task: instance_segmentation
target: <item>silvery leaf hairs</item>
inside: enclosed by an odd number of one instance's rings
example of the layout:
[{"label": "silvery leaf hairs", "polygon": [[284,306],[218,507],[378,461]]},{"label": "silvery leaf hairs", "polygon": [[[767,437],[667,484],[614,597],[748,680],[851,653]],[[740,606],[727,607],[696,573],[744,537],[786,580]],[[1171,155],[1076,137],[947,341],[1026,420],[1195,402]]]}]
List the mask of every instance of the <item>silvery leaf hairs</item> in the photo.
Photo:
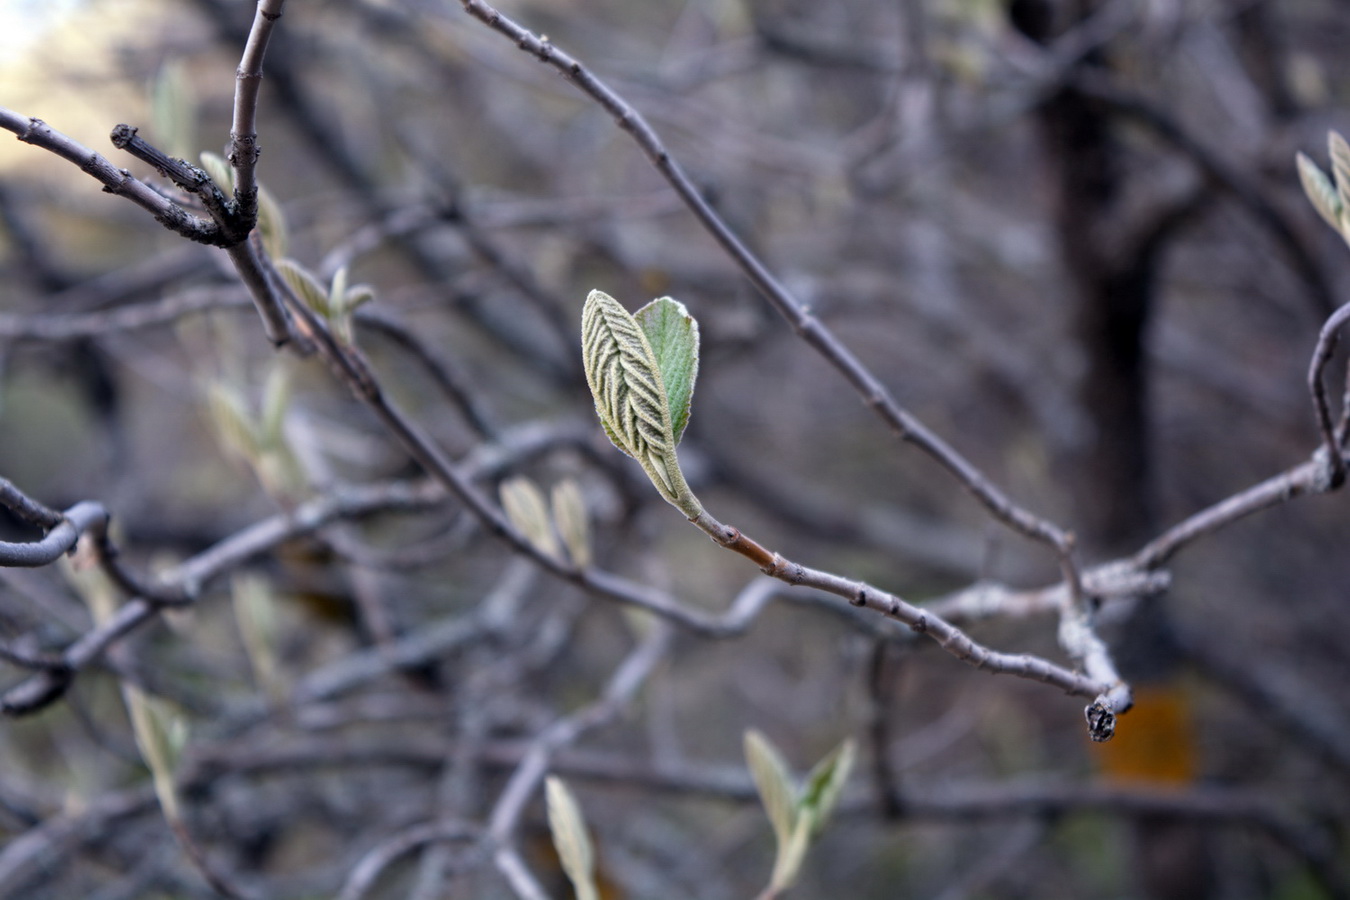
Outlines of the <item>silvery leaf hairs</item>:
[{"label": "silvery leaf hairs", "polygon": [[687,425],[698,364],[699,333],[697,323],[682,304],[668,297],[656,299],[632,315],[610,295],[595,290],[590,293],[583,309],[582,334],[584,368],[600,422],[616,447],[639,462],[662,497],[692,520],[701,515],[703,508],[686,483],[679,466],[675,449]]}]

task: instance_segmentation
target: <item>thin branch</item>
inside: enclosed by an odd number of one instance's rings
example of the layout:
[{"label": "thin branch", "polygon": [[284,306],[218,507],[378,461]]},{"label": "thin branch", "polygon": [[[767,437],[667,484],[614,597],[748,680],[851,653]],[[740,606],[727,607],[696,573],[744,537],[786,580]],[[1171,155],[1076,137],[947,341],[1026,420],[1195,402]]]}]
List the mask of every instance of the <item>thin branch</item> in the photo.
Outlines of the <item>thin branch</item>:
[{"label": "thin branch", "polygon": [[99,503],[81,502],[65,511],[59,524],[52,528],[43,539],[34,542],[18,543],[0,542],[0,566],[34,568],[49,565],[74,548],[81,535],[90,530],[106,524],[109,515]]},{"label": "thin branch", "polygon": [[[167,228],[193,241],[225,247],[257,306],[268,338],[276,346],[282,346],[291,339],[289,324],[274,291],[267,284],[250,242],[243,238],[251,232],[252,224],[244,226],[236,203],[233,209],[215,211],[222,214],[221,220],[210,221],[191,214],[123,170],[115,168],[107,159],[54,130],[38,119],[25,117],[0,107],[0,127],[15,132],[19,140],[48,150],[77,165],[80,169],[104,184],[104,190],[131,200],[150,212],[155,219]],[[126,146],[135,147],[141,156],[164,164],[176,175],[185,177],[189,166],[174,167],[171,158],[134,137],[134,129],[128,129],[131,137],[126,136]],[[207,178],[203,184],[188,178],[199,187],[198,196],[211,196],[216,187]],[[114,135],[119,135],[126,126],[119,126]],[[256,220],[256,195],[255,210],[251,222]]]},{"label": "thin branch", "polygon": [[1350,303],[1338,308],[1326,321],[1320,331],[1307,376],[1325,456],[1325,461],[1329,467],[1326,489],[1336,489],[1343,484],[1347,472],[1326,394],[1323,375],[1338,342],[1338,331],[1350,317]]},{"label": "thin branch", "polygon": [[110,139],[115,147],[152,166],[155,170],[181,188],[198,197],[207,211],[220,228],[223,245],[233,245],[245,240],[252,226],[244,224],[230,207],[228,198],[204,170],[183,160],[172,157],[150,144],[139,136],[137,128],[119,123],[111,132]]},{"label": "thin branch", "polygon": [[518,852],[514,847],[500,847],[493,855],[494,864],[506,879],[511,888],[520,900],[549,900],[547,893],[531,873]]},{"label": "thin branch", "polygon": [[[24,520],[43,529],[53,529],[65,520],[62,514],[27,496],[7,479],[0,477],[0,504]],[[4,330],[0,328],[0,334]]]},{"label": "thin branch", "polygon": [[441,390],[462,413],[469,424],[481,437],[495,439],[498,430],[492,421],[492,417],[474,391],[470,389],[468,381],[443,354],[439,353],[418,335],[416,331],[390,310],[375,308],[361,308],[356,313],[357,324],[379,332],[407,351],[422,364]]},{"label": "thin branch", "polygon": [[524,878],[528,871],[521,862],[519,873],[513,863],[515,830],[526,806],[549,771],[554,753],[577,741],[583,734],[609,723],[625,708],[669,649],[673,632],[666,623],[656,622],[651,624],[644,637],[615,670],[598,699],[553,723],[534,739],[502,791],[488,818],[487,838],[492,842],[494,860],[523,899],[536,895],[530,888],[532,878]]},{"label": "thin branch", "polygon": [[[211,579],[289,539],[310,532],[341,516],[353,516],[393,508],[419,508],[444,501],[441,490],[426,484],[411,486],[399,483],[356,489],[340,489],[300,507],[288,515],[279,515],[248,527],[160,576],[161,588],[146,593],[181,597],[181,603],[191,603]],[[64,692],[74,675],[98,657],[113,643],[155,617],[167,604],[139,594],[119,608],[106,622],[81,636],[61,653],[62,670],[40,673],[7,690],[0,698],[0,707],[7,716],[29,714],[51,703]],[[106,513],[98,504],[78,504],[67,512],[67,521],[52,533],[68,528],[74,533],[66,549],[74,545],[75,524],[91,527],[101,515],[106,522]]]},{"label": "thin branch", "polygon": [[254,18],[237,71],[228,159],[234,170],[235,210],[247,231],[252,229],[257,217],[257,194],[256,165],[260,150],[257,140],[256,122],[258,97],[263,76],[262,69],[266,49],[275,23],[281,16],[285,0],[258,0]]},{"label": "thin branch", "polygon": [[0,340],[57,343],[169,325],[186,316],[215,309],[247,307],[251,303],[249,296],[234,287],[190,289],[155,301],[120,307],[105,311],[76,314],[45,314],[23,315],[0,313]]},{"label": "thin branch", "polygon": [[598,699],[553,723],[534,739],[504,788],[488,819],[488,837],[499,845],[509,845],[525,807],[549,770],[553,753],[573,743],[584,734],[612,721],[631,700],[669,649],[673,633],[666,623],[653,622],[643,638],[615,670]]},{"label": "thin branch", "polygon": [[67,160],[104,185],[105,192],[126,198],[146,210],[163,226],[195,242],[220,246],[222,240],[220,227],[212,221],[193,215],[132,176],[125,170],[117,168],[103,156],[53,129],[40,119],[23,116],[0,106],[0,127],[15,133],[20,141],[45,149]]},{"label": "thin branch", "polygon": [[382,873],[401,857],[431,843],[466,841],[477,837],[478,831],[468,824],[459,822],[433,821],[411,826],[394,833],[366,852],[351,870],[336,900],[359,900],[371,890]]},{"label": "thin branch", "polygon": [[721,523],[705,511],[691,521],[718,544],[751,560],[766,574],[792,585],[811,587],[846,599],[855,606],[867,608],[894,619],[931,638],[953,656],[979,669],[1035,680],[1058,687],[1070,694],[1094,698],[1093,707],[1102,706],[1108,717],[1092,732],[1101,740],[1108,739],[1115,714],[1127,711],[1131,704],[1129,688],[1117,679],[1109,681],[1067,670],[1041,658],[1026,654],[1007,654],[994,651],[976,642],[954,625],[930,611],[910,604],[899,597],[869,584],[804,566],[765,548],[735,528]]},{"label": "thin branch", "polygon": [[1178,523],[1147,544],[1129,559],[1130,564],[1139,570],[1151,570],[1162,566],[1179,550],[1196,540],[1250,515],[1280,504],[1296,497],[1326,491],[1329,462],[1315,458],[1226,498]]},{"label": "thin branch", "polygon": [[[274,347],[279,348],[289,343],[294,336],[292,328],[279,292],[280,280],[266,261],[266,253],[261,247],[261,240],[255,229],[248,239],[227,248],[227,252],[242,282],[252,298],[261,316],[265,334]],[[297,349],[303,356],[311,351],[308,343],[302,343]]]}]

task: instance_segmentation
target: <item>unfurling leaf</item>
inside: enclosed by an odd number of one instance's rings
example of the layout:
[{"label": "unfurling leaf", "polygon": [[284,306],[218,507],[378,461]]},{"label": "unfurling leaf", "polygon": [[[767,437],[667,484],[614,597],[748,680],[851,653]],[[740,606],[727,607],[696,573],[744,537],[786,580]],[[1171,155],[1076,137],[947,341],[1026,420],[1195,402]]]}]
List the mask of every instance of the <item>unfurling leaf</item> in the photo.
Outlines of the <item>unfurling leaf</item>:
[{"label": "unfurling leaf", "polygon": [[271,368],[264,383],[261,418],[257,427],[257,434],[261,447],[266,450],[276,449],[282,445],[284,440],[283,428],[291,394],[291,385],[288,368],[279,359]]},{"label": "unfurling leaf", "polygon": [[224,158],[215,153],[203,152],[200,157],[203,168],[221,190],[228,194],[233,193],[233,171]]},{"label": "unfurling leaf", "polygon": [[128,682],[123,682],[123,693],[132,723],[136,743],[143,759],[152,774],[156,794],[167,821],[176,822],[179,817],[174,775],[187,739],[187,722],[183,715],[159,699],[147,696],[136,686]]},{"label": "unfurling leaf", "polygon": [[279,704],[284,698],[284,687],[278,675],[276,644],[278,629],[276,599],[267,580],[258,575],[240,573],[234,576],[231,583],[231,596],[236,623],[258,687]]},{"label": "unfurling leaf", "polygon": [[[661,496],[693,520],[703,509],[683,478],[675,451],[676,440],[670,400],[657,356],[637,320],[613,298],[598,290],[590,292],[582,313],[583,364],[598,416],[613,444],[641,464]],[[691,370],[687,373],[690,391],[693,379]],[[684,358],[696,360],[696,354],[686,354]],[[687,420],[687,407],[682,420]]]},{"label": "unfurling leaf", "polygon": [[525,477],[516,477],[503,482],[500,488],[500,496],[503,508],[511,522],[537,550],[550,557],[561,559],[562,553],[552,526],[544,496],[536,484]]},{"label": "unfurling leaf", "polygon": [[774,831],[776,842],[776,855],[769,886],[761,896],[774,897],[795,884],[812,839],[819,833],[836,805],[849,776],[856,754],[855,743],[849,738],[815,766],[800,789],[795,784],[783,759],[763,735],[753,729],[745,734],[745,751],[750,770]]},{"label": "unfurling leaf", "polygon": [[698,368],[699,348],[699,331],[697,323],[683,304],[667,296],[652,301],[635,313],[634,317],[642,329],[655,356],[666,392],[674,440],[678,445],[688,421]]},{"label": "unfurling leaf", "polygon": [[1338,192],[1327,177],[1313,161],[1300,152],[1296,157],[1300,180],[1306,195],[1320,216],[1330,225],[1339,231],[1342,205]]},{"label": "unfurling leaf", "polygon": [[192,86],[181,63],[174,60],[162,66],[155,81],[152,99],[152,115],[153,131],[163,148],[172,155],[185,158],[194,149],[195,141],[196,100]]},{"label": "unfurling leaf", "polygon": [[348,267],[342,266],[337,270],[330,284],[328,295],[327,308],[334,313],[345,310],[346,299],[348,284]]},{"label": "unfurling leaf", "polygon": [[261,454],[260,437],[249,413],[247,402],[236,388],[224,382],[215,382],[210,385],[208,396],[208,410],[210,418],[227,453],[234,455],[251,464],[255,464]]},{"label": "unfurling leaf", "polygon": [[744,746],[747,763],[773,829],[781,853],[791,838],[796,820],[796,790],[786,764],[779,753],[759,731],[751,729],[745,733]]},{"label": "unfurling leaf", "polygon": [[302,302],[327,320],[331,319],[331,309],[329,303],[329,292],[325,290],[319,280],[305,268],[294,260],[283,258],[274,261],[274,267],[286,283]]},{"label": "unfurling leaf", "polygon": [[259,185],[258,194],[258,229],[265,249],[271,259],[278,260],[284,257],[288,251],[289,236],[288,229],[284,214],[279,203],[265,186]]},{"label": "unfurling leaf", "polygon": [[578,900],[597,900],[599,894],[594,878],[594,853],[579,804],[563,781],[551,775],[546,780],[545,788],[548,820],[553,842],[565,873],[572,883]]},{"label": "unfurling leaf", "polygon": [[554,485],[550,495],[554,522],[572,561],[578,568],[587,568],[592,562],[588,516],[582,491],[574,479],[568,478]]},{"label": "unfurling leaf", "polygon": [[1329,133],[1328,144],[1332,175],[1342,212],[1350,205],[1350,146],[1342,135],[1334,131]]},{"label": "unfurling leaf", "polygon": [[793,831],[788,841],[779,847],[770,881],[769,895],[775,896],[791,887],[795,882],[801,870],[812,835],[811,821],[803,815],[795,822]]},{"label": "unfurling leaf", "polygon": [[850,774],[856,757],[856,743],[851,739],[847,739],[817,764],[807,776],[799,803],[801,814],[810,818],[812,836],[819,834],[837,803]]},{"label": "unfurling leaf", "polygon": [[344,311],[350,313],[366,303],[374,300],[375,296],[374,288],[366,284],[359,284],[350,288],[346,293],[344,301]]}]

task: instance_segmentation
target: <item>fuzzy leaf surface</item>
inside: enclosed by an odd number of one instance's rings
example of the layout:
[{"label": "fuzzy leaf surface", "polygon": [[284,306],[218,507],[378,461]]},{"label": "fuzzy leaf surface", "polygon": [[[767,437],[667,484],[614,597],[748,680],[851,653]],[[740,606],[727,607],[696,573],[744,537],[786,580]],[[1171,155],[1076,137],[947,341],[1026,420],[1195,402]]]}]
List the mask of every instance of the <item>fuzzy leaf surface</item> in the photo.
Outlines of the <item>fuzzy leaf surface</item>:
[{"label": "fuzzy leaf surface", "polygon": [[654,353],[637,321],[616,300],[600,291],[591,291],[583,311],[583,357],[586,376],[593,395],[598,416],[615,445],[642,464],[664,494],[673,495],[676,490],[667,467],[673,461],[674,441],[665,389]]}]

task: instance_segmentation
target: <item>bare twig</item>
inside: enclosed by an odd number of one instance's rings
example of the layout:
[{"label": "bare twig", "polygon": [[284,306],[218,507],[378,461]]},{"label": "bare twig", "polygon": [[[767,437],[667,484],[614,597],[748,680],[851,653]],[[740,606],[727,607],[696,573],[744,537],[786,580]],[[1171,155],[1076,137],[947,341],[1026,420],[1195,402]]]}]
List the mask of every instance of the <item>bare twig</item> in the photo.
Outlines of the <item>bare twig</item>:
[{"label": "bare twig", "polygon": [[1326,489],[1335,489],[1343,484],[1346,474],[1346,468],[1327,398],[1323,375],[1338,342],[1338,332],[1350,317],[1350,303],[1338,308],[1326,321],[1320,331],[1317,342],[1310,364],[1307,378],[1323,446],[1322,450],[1328,469]]},{"label": "bare twig", "polygon": [[1094,698],[1093,707],[1102,706],[1107,716],[1092,732],[1102,740],[1109,738],[1115,714],[1127,711],[1131,704],[1129,687],[1118,680],[1100,680],[1093,674],[1085,675],[1073,672],[1031,655],[999,653],[981,645],[943,618],[874,586],[803,566],[761,546],[734,527],[722,524],[705,511],[692,522],[721,546],[747,557],[768,575],[792,585],[811,587],[845,598],[855,606],[868,608],[901,622],[917,632],[929,636],[952,655],[978,668],[1043,682],[1060,688],[1071,694]]},{"label": "bare twig", "polygon": [[27,496],[7,479],[0,477],[0,503],[21,518],[43,529],[53,529],[65,520],[62,514]]},{"label": "bare twig", "polygon": [[250,304],[249,296],[235,287],[189,289],[159,300],[102,311],[77,314],[44,314],[22,315],[0,313],[0,340],[40,342],[62,342],[169,325],[186,316],[214,309],[246,307]]},{"label": "bare twig", "polygon": [[336,900],[358,900],[371,890],[382,873],[400,857],[429,844],[448,841],[453,842],[473,840],[477,835],[477,830],[466,823],[435,821],[411,826],[391,835],[361,857],[351,871]]},{"label": "bare twig", "polygon": [[281,16],[285,0],[258,0],[253,23],[237,70],[228,159],[234,171],[236,213],[247,231],[252,229],[257,217],[257,193],[256,166],[259,153],[256,126],[257,102],[263,76],[262,65],[273,27]]},{"label": "bare twig", "polygon": [[220,246],[221,236],[218,224],[189,213],[125,171],[117,168],[103,156],[56,131],[39,119],[27,117],[0,107],[0,127],[15,133],[20,141],[48,150],[72,163],[104,185],[105,192],[126,198],[146,210],[165,227],[193,241]]},{"label": "bare twig", "polygon": [[[20,140],[46,149],[79,166],[81,170],[103,183],[107,192],[129,199],[148,211],[165,227],[193,241],[225,247],[258,308],[267,336],[275,346],[285,345],[291,338],[289,324],[274,292],[268,289],[247,236],[256,220],[256,195],[254,214],[246,228],[238,211],[238,202],[228,209],[215,209],[221,220],[205,220],[190,213],[122,170],[115,168],[107,159],[54,130],[37,118],[27,118],[0,107],[0,126],[16,133]],[[132,132],[125,145],[135,147],[142,158],[151,158],[199,188],[199,196],[213,196],[219,190],[207,179],[198,182],[189,173],[190,167],[163,154],[138,139],[131,141],[135,129],[127,129]]]},{"label": "bare twig", "polygon": [[441,390],[460,410],[469,424],[480,436],[491,439],[498,433],[490,414],[477,394],[469,388],[468,381],[445,355],[437,352],[397,315],[389,310],[364,308],[357,311],[356,320],[358,324],[380,333],[412,354],[414,358],[421,362]]},{"label": "bare twig", "polygon": [[[7,690],[0,699],[0,708],[8,715],[28,714],[50,703],[64,691],[73,675],[101,655],[111,644],[156,616],[171,598],[181,603],[193,602],[209,580],[288,539],[309,532],[341,516],[358,515],[383,509],[419,507],[441,502],[443,494],[435,487],[394,484],[355,490],[339,490],[303,506],[289,515],[276,516],[243,530],[161,576],[160,586],[153,590],[141,585],[130,585],[152,595],[148,597],[133,592],[134,599],[120,607],[110,619],[78,639],[61,653],[62,669],[58,672],[43,672]],[[50,558],[51,562],[72,545],[80,530],[105,523],[107,514],[100,505],[80,503],[67,512],[67,522],[52,532],[62,534],[61,540],[47,549],[47,556],[69,537],[69,545]],[[122,574],[124,587],[130,581]]]},{"label": "bare twig", "polygon": [[49,565],[74,548],[81,535],[90,530],[107,524],[108,514],[100,504],[89,502],[82,502],[65,511],[61,522],[54,526],[42,540],[25,543],[0,542],[0,566],[9,566],[33,568]]},{"label": "bare twig", "polygon": [[549,770],[552,757],[556,751],[573,743],[584,734],[613,720],[631,700],[670,647],[672,630],[665,623],[652,623],[647,633],[614,672],[597,700],[556,721],[535,738],[502,792],[488,819],[488,837],[499,845],[509,844],[526,805]]},{"label": "bare twig", "polygon": [[547,775],[554,752],[573,743],[584,734],[613,720],[631,700],[669,649],[672,633],[668,625],[659,622],[651,624],[645,636],[616,669],[598,699],[573,713],[556,721],[535,738],[504,788],[488,819],[487,838],[492,842],[495,861],[522,898],[534,896],[528,891],[521,893],[521,885],[527,883],[513,876],[514,834],[526,805]]},{"label": "bare twig", "polygon": [[1285,502],[1292,498],[1326,490],[1328,461],[1314,459],[1265,480],[1243,491],[1228,497],[1174,525],[1142,548],[1130,558],[1131,564],[1140,570],[1154,569],[1164,564],[1181,548],[1242,518]]}]

